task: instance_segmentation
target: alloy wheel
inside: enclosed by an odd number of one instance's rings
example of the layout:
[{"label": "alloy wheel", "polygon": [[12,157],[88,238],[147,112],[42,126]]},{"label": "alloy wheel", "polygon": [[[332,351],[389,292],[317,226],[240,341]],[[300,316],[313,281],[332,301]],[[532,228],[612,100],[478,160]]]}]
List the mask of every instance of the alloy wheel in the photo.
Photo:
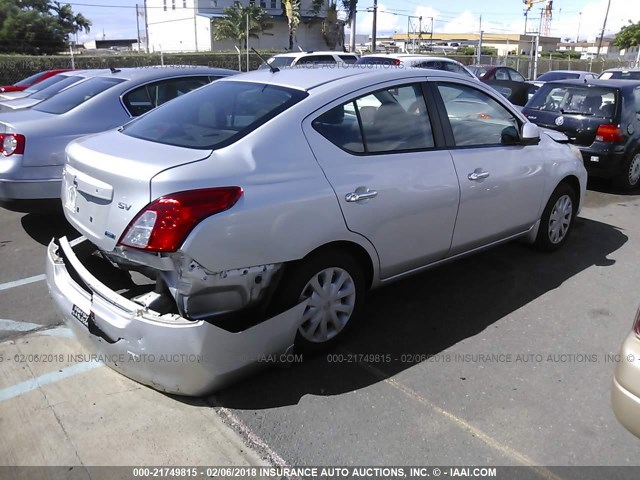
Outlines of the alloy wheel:
[{"label": "alloy wheel", "polygon": [[554,205],[549,218],[548,230],[549,240],[554,244],[560,243],[566,236],[571,223],[573,212],[573,206],[571,198],[569,195],[563,195],[559,197]]}]

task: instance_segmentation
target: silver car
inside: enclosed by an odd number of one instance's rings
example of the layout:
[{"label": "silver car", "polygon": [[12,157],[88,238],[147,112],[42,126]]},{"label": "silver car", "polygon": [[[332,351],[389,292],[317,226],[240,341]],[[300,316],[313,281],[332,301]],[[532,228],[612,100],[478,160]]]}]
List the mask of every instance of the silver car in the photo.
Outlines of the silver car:
[{"label": "silver car", "polygon": [[587,178],[580,154],[561,133],[542,132],[496,92],[472,79],[444,71],[355,66],[346,68],[263,70],[223,79],[161,107],[121,128],[72,142],[67,149],[62,194],[66,218],[83,236],[70,243],[65,237],[52,241],[48,249],[47,282],[62,318],[91,349],[98,350],[108,364],[129,377],[163,391],[195,396],[223,386],[253,367],[285,358],[293,350],[314,353],[334,345],[359,319],[367,291],[475,251],[520,237],[549,252],[564,245],[582,203]]},{"label": "silver car", "polygon": [[29,109],[0,113],[0,152],[2,156],[0,172],[0,202],[6,205],[25,203],[21,201],[59,198],[65,146],[71,141],[84,135],[101,132],[119,126],[165,102],[219,78],[235,73],[231,70],[186,66],[115,69],[77,83]]},{"label": "silver car", "polygon": [[59,74],[52,78],[58,77],[56,82],[44,87],[27,93],[28,95],[17,98],[0,101],[0,112],[7,112],[31,107],[49,98],[79,82],[88,78],[109,73],[109,69],[92,69],[90,70],[75,70]]}]

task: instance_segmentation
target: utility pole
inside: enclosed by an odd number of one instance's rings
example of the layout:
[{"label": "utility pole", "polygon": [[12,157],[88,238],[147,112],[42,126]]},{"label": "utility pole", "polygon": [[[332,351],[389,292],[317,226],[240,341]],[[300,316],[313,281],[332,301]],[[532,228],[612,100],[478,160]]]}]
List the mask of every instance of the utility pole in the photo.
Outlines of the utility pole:
[{"label": "utility pole", "polygon": [[377,25],[377,12],[378,4],[377,0],[374,0],[373,9],[372,32],[371,40],[372,46],[372,53],[376,54],[376,47],[377,37],[376,33]]},{"label": "utility pole", "polygon": [[534,59],[533,68],[533,73],[532,80],[537,78],[538,62],[538,54],[540,39],[544,15],[544,9],[541,7],[540,12],[541,12],[539,28],[536,36],[535,43]]},{"label": "utility pole", "polygon": [[250,71],[249,64],[249,14],[247,14],[246,19],[246,71],[248,72]]},{"label": "utility pole", "polygon": [[147,0],[144,0],[144,12],[145,32],[145,53],[149,53],[149,39],[147,13]]},{"label": "utility pole", "polygon": [[477,54],[477,64],[481,65],[481,59],[482,39],[483,34],[482,27],[482,15],[480,15],[479,26],[480,35],[479,38]]},{"label": "utility pole", "polygon": [[609,0],[605,16],[601,33],[599,40],[596,57],[599,57],[603,39],[603,37],[605,30],[609,11],[611,2],[611,0]]},{"label": "utility pole", "polygon": [[136,17],[137,37],[137,51],[140,52],[140,43],[141,41],[140,36],[139,17],[139,6],[140,5],[136,4]]},{"label": "utility pole", "polygon": [[418,52],[420,53],[422,50],[422,16],[420,16],[419,19],[419,24],[418,43]]},{"label": "utility pole", "polygon": [[351,36],[350,37],[350,50],[351,52],[355,52],[356,46],[356,11],[354,11],[352,15],[350,27]]},{"label": "utility pole", "polygon": [[579,12],[579,18],[577,34],[576,39],[576,43],[580,42],[579,41],[580,30],[581,24],[581,20],[582,12]]},{"label": "utility pole", "polygon": [[195,51],[198,52],[198,45],[197,24],[197,5],[196,0],[194,0],[193,18],[194,22],[194,27],[195,47]]}]

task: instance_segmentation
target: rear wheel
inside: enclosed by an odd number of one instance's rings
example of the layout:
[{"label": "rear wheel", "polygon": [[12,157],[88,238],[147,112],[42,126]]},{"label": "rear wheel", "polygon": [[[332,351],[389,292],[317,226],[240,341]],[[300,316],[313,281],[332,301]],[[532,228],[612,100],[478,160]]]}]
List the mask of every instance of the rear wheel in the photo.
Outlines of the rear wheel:
[{"label": "rear wheel", "polygon": [[624,168],[620,175],[615,178],[614,182],[617,187],[623,190],[629,190],[639,185],[640,183],[640,152],[637,152],[629,157],[624,164]]},{"label": "rear wheel", "polygon": [[302,315],[295,342],[296,350],[307,353],[316,353],[329,348],[339,341],[353,325],[360,315],[364,302],[365,290],[365,278],[359,264],[348,254],[340,250],[326,250],[314,254],[302,261],[288,266],[273,303],[278,310],[285,310],[306,300],[308,303]]},{"label": "rear wheel", "polygon": [[553,251],[561,247],[566,241],[570,233],[575,217],[577,209],[577,195],[573,188],[565,183],[561,183],[552,194],[543,212],[535,244],[538,249],[544,251]]}]

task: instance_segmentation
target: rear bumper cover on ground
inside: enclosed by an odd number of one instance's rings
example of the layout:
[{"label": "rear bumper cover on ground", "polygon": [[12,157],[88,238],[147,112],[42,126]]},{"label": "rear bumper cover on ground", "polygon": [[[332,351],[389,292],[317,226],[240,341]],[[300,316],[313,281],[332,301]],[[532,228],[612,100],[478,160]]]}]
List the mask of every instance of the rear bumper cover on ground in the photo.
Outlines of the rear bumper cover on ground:
[{"label": "rear bumper cover on ground", "polygon": [[125,298],[107,287],[86,270],[72,249],[87,239],[81,238],[70,243],[65,238],[49,243],[47,259],[47,282],[50,293],[64,321],[84,345],[97,354],[99,359],[115,370],[139,382],[168,393],[196,396],[205,394],[231,383],[250,371],[273,361],[293,347],[299,320],[306,305],[304,302],[281,314],[238,333],[229,332],[204,321],[191,321],[174,314],[160,315]]}]

